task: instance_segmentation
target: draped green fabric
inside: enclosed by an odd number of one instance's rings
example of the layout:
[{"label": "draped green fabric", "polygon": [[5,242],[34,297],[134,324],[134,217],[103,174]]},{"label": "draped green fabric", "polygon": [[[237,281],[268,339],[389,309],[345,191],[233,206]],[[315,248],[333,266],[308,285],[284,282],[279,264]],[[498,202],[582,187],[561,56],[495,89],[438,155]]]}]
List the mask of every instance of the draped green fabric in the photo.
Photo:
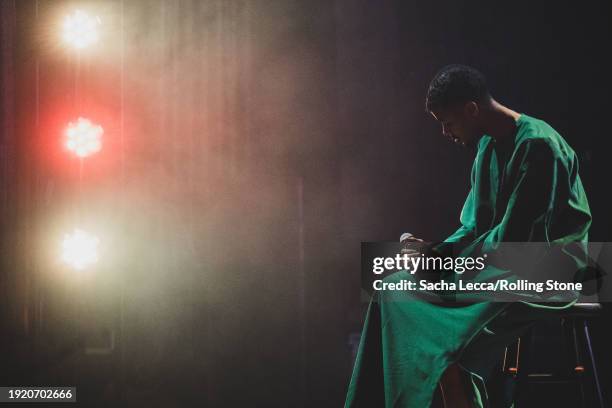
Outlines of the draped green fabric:
[{"label": "draped green fabric", "polygon": [[[471,375],[474,386],[473,407],[488,407],[485,382],[494,363],[502,357],[504,346],[518,335],[525,326],[548,312],[546,305],[537,303],[537,299],[517,293],[517,303],[494,302],[475,293],[462,299],[458,292],[454,299],[459,302],[433,302],[410,291],[376,291],[373,296],[366,315],[361,339],[344,407],[390,407],[425,408],[430,406],[437,383],[448,365],[456,362]],[[578,161],[575,153],[562,137],[545,122],[523,114],[517,121],[517,135],[503,144],[486,135],[480,139],[471,174],[471,189],[461,212],[461,227],[437,247],[436,251],[444,251],[446,246],[451,246],[465,257],[477,251],[495,251],[499,242],[542,242],[553,243],[586,242],[591,221],[590,210],[578,172]],[[487,266],[475,279],[511,278],[514,272]],[[385,278],[386,282],[415,279],[414,275],[402,270]],[[572,304],[576,296],[562,299],[566,307]]]}]

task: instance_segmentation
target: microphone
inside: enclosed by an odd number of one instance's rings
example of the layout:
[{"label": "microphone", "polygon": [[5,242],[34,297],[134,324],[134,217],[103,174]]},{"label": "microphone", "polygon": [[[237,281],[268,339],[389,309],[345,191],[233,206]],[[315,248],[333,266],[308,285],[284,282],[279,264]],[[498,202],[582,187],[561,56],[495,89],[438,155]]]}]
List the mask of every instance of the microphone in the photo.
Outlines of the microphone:
[{"label": "microphone", "polygon": [[414,235],[408,232],[404,232],[400,237],[400,242],[403,242],[412,238],[414,238]]}]

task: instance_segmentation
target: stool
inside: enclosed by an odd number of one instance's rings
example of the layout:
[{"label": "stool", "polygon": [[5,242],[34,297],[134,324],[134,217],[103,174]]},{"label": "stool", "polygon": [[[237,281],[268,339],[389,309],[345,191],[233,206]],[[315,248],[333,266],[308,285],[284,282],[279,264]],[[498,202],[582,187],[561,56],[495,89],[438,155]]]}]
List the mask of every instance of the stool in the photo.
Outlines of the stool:
[{"label": "stool", "polygon": [[[514,379],[514,398],[517,408],[529,406],[529,399],[525,388],[534,384],[577,384],[580,391],[580,406],[587,408],[605,408],[588,326],[588,320],[597,315],[601,308],[601,303],[577,303],[569,308],[560,310],[552,313],[556,319],[560,319],[561,325],[565,335],[565,342],[566,348],[573,357],[571,366],[564,370],[542,369],[535,371],[529,366],[530,356],[534,351],[534,330],[538,324],[533,327],[513,344],[507,347],[505,352],[502,370]],[[585,377],[591,377],[590,387],[593,392],[585,393]],[[583,358],[586,350],[588,361]]]}]

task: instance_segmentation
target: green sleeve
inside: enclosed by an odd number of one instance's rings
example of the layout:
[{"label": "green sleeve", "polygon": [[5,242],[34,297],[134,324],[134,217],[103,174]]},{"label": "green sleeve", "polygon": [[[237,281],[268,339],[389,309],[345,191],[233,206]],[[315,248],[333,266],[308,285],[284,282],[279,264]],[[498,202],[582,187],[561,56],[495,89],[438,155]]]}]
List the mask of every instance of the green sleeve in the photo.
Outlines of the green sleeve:
[{"label": "green sleeve", "polygon": [[[474,256],[477,252],[488,253],[494,252],[499,263],[488,265],[487,272],[481,271],[482,278],[498,276],[499,267],[516,277],[530,276],[537,270],[537,274],[541,279],[549,274],[565,281],[576,279],[576,273],[584,266],[585,252],[573,252],[581,249],[572,247],[572,242],[587,240],[586,232],[590,223],[590,214],[584,193],[580,185],[581,192],[577,194],[570,193],[580,183],[576,171],[575,156],[569,157],[556,150],[554,146],[542,139],[530,139],[519,145],[512,159],[509,184],[511,188],[505,209],[498,209],[504,213],[499,223],[476,239],[464,253]],[[499,242],[534,242],[551,243],[555,242],[569,244],[569,247],[563,246],[562,253],[570,257],[560,257],[554,247],[549,253],[540,246],[509,248],[500,249]],[[584,211],[570,210],[576,202],[581,202],[586,206]],[[561,294],[560,300],[570,300]],[[524,259],[531,259],[526,265]]]},{"label": "green sleeve", "polygon": [[445,239],[445,242],[452,243],[456,243],[474,240],[474,231],[475,223],[473,218],[474,210],[473,188],[471,188],[462,209],[460,218],[461,226],[451,235]]},{"label": "green sleeve", "polygon": [[433,249],[435,253],[444,254],[452,254],[452,248],[457,246],[454,244],[468,244],[475,239],[475,207],[474,188],[477,169],[477,163],[479,159],[480,151],[479,153],[474,161],[471,172],[471,184],[469,192],[462,208],[460,218],[461,226],[452,234],[442,242],[435,245]]},{"label": "green sleeve", "polygon": [[[499,242],[573,242],[586,240],[586,232],[590,223],[590,214],[584,193],[577,175],[575,155],[571,157],[564,155],[544,139],[528,139],[518,146],[511,160],[511,169],[508,182],[511,187],[505,208],[497,208],[504,213],[496,225],[476,238],[465,253],[472,253],[475,248],[482,244],[482,251],[487,252],[497,249]],[[577,187],[581,193],[574,192]]]}]

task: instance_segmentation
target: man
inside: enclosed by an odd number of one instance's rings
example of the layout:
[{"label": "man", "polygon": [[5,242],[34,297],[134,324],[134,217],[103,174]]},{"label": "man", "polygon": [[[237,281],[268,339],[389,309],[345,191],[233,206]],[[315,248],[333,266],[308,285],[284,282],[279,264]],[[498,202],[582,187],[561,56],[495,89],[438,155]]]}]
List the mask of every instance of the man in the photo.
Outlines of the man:
[{"label": "man", "polygon": [[[499,242],[534,242],[555,243],[586,242],[591,220],[589,207],[578,173],[578,161],[575,153],[562,137],[545,122],[517,112],[497,102],[490,94],[483,74],[470,67],[452,64],[439,71],[429,85],[425,108],[442,126],[442,133],[456,143],[477,149],[471,176],[471,189],[461,212],[461,227],[442,243],[430,249],[436,253],[452,252],[457,255],[459,247],[463,256],[488,248],[494,250]],[[448,407],[477,407],[490,406],[484,384],[503,353],[504,346],[517,337],[525,326],[551,307],[539,304],[526,295],[517,293],[518,304],[495,302],[490,299],[452,304],[426,301],[406,291],[390,293],[378,290],[369,306],[357,357],[346,400],[345,407],[395,407],[422,408],[430,406],[434,392],[441,378],[448,379],[448,384],[468,381],[467,400],[461,401],[446,396]],[[384,280],[391,282],[413,278],[406,270],[389,276]],[[481,272],[489,280],[499,279],[499,269],[489,268]],[[564,307],[575,301],[566,297]],[[461,302],[471,299],[461,299],[461,294],[456,298]]]}]

